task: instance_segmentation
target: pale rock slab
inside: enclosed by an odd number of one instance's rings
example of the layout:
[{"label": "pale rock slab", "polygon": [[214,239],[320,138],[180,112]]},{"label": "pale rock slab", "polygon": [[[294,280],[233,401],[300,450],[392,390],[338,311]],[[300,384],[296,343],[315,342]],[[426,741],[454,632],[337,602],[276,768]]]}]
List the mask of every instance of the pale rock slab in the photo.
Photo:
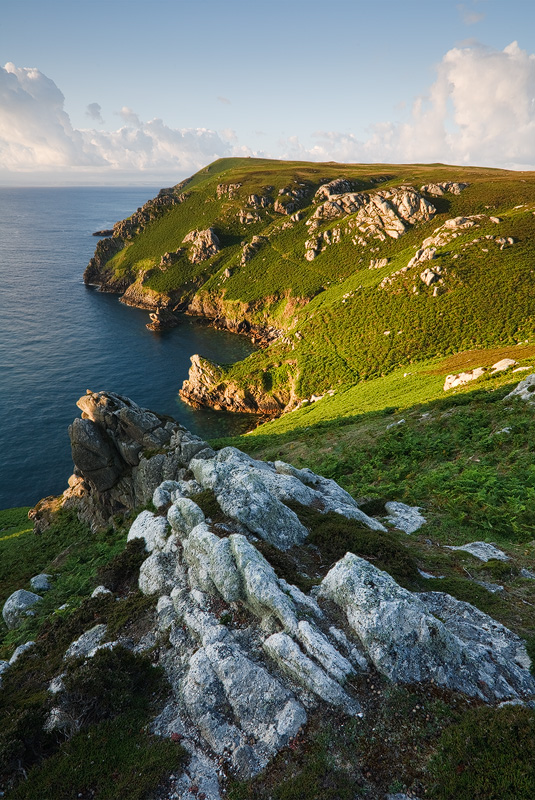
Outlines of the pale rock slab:
[{"label": "pale rock slab", "polygon": [[444,546],[450,550],[467,552],[480,560],[485,562],[491,559],[496,559],[502,561],[507,561],[511,559],[504,552],[493,545],[485,542],[478,541],[459,546]]},{"label": "pale rock slab", "polygon": [[[330,571],[322,582],[319,595],[334,602],[344,610],[350,626],[364,647],[367,655],[379,671],[396,683],[430,682],[491,702],[529,696],[535,694],[535,680],[526,668],[500,654],[503,632],[491,618],[484,615],[489,635],[485,640],[470,634],[471,628],[457,624],[455,614],[473,608],[449,597],[446,607],[455,611],[443,620],[429,610],[437,608],[438,600],[429,598],[429,592],[421,597],[402,588],[389,575],[349,552]],[[476,626],[482,623],[481,612],[473,609]],[[508,633],[521,647],[521,641],[512,632]]]},{"label": "pale rock slab", "polygon": [[172,529],[181,538],[187,537],[192,530],[197,526],[205,522],[205,518],[204,514],[198,505],[191,499],[184,497],[177,497],[169,509],[167,514],[167,518]]},{"label": "pale rock slab", "polygon": [[504,399],[504,401],[517,397],[527,402],[535,403],[535,373],[533,373],[520,382]]},{"label": "pale rock slab", "polygon": [[384,505],[388,514],[387,521],[396,528],[401,530],[410,535],[415,532],[426,523],[426,520],[420,512],[420,507],[411,507],[403,503],[395,501],[389,501]]},{"label": "pale rock slab", "polygon": [[86,657],[100,644],[106,633],[107,627],[105,624],[98,624],[81,635],[78,639],[71,643],[64,656],[65,659],[73,658]]}]

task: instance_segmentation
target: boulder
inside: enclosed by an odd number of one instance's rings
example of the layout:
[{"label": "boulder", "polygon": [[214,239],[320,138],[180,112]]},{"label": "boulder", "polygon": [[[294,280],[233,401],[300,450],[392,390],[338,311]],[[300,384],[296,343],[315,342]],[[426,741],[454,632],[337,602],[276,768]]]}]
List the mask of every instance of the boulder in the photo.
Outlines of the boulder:
[{"label": "boulder", "polygon": [[493,373],[506,370],[514,366],[518,363],[515,359],[505,358],[500,360],[491,366],[491,370]]},{"label": "boulder", "polygon": [[504,401],[517,397],[527,402],[535,402],[535,372],[534,374],[529,375],[516,386],[504,399]]},{"label": "boulder", "polygon": [[457,374],[453,374],[446,376],[443,389],[445,391],[464,385],[482,376],[487,371],[483,366],[472,370]]},{"label": "boulder", "polygon": [[[364,647],[367,655],[380,672],[396,683],[430,682],[489,702],[530,697],[535,693],[535,680],[529,671],[529,659],[520,638],[473,607],[441,593],[414,594],[400,587],[391,576],[349,552],[329,572],[321,584],[319,596],[334,602],[345,612],[349,625]],[[464,616],[464,622],[459,622],[458,616]]]},{"label": "boulder", "polygon": [[73,658],[88,657],[101,643],[106,634],[107,626],[104,624],[98,624],[93,627],[84,633],[77,639],[71,643],[64,656],[65,659]]},{"label": "boulder", "polygon": [[402,503],[394,501],[389,501],[384,505],[388,514],[387,521],[392,525],[408,534],[416,532],[422,525],[426,524],[426,520],[420,513],[420,507],[411,507]]},{"label": "boulder", "polygon": [[38,575],[31,578],[30,581],[31,588],[37,592],[44,592],[49,591],[52,587],[50,580],[52,575],[45,574],[43,573]]},{"label": "boulder", "polygon": [[144,540],[146,552],[152,552],[155,550],[162,550],[165,546],[169,532],[169,526],[165,517],[158,516],[147,510],[142,512],[137,516],[130,529],[127,539],[128,542],[140,538]]},{"label": "boulder", "polygon": [[20,645],[16,648],[9,661],[9,667],[16,663],[19,658],[26,652],[31,649],[35,646],[35,641],[29,641]]},{"label": "boulder", "polygon": [[6,626],[11,630],[18,628],[22,623],[26,617],[33,614],[31,610],[36,603],[43,599],[40,595],[22,589],[16,591],[8,598],[3,607],[2,614]]}]

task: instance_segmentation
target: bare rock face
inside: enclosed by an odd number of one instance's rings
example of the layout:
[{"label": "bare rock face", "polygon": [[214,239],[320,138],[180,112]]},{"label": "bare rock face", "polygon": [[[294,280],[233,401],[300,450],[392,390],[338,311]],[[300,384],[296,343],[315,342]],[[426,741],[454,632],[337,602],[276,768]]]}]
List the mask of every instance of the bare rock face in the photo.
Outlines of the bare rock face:
[{"label": "bare rock face", "polygon": [[183,241],[184,244],[193,243],[189,253],[189,260],[195,264],[204,261],[217,254],[221,250],[220,242],[213,228],[209,228],[201,231],[194,230],[187,234]]},{"label": "bare rock face", "polygon": [[140,407],[129,399],[110,392],[89,392],[77,402],[83,418],[75,420],[69,429],[75,472],[61,501],[65,507],[74,507],[82,518],[94,527],[105,524],[110,516],[146,503],[151,499],[155,489],[165,480],[180,480],[192,457],[203,452],[213,453],[203,440],[191,434],[174,421],[157,415]]},{"label": "bare rock face", "polygon": [[422,193],[437,197],[442,196],[446,193],[450,193],[458,196],[463,190],[469,186],[469,183],[451,182],[442,182],[440,183],[433,183],[422,186],[420,190]]}]

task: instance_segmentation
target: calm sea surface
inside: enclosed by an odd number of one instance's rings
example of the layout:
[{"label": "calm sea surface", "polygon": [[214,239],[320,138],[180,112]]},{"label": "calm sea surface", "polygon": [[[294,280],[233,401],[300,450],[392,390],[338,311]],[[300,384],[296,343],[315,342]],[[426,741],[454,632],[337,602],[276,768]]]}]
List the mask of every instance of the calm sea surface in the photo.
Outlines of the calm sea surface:
[{"label": "calm sea surface", "polygon": [[41,498],[65,490],[72,467],[67,427],[80,412],[74,403],[87,390],[110,390],[130,397],[138,404],[172,416],[200,436],[209,437],[244,432],[251,421],[246,417],[207,410],[195,411],[178,399],[178,390],[187,375],[192,354],[197,353],[226,364],[241,359],[254,349],[245,338],[196,324],[193,319],[183,316],[180,327],[160,334],[147,331],[148,313],[119,304],[117,296],[104,294],[84,285],[81,277],[98,241],[91,232],[110,227],[155,195],[160,187],[126,188],[0,188],[0,508],[33,504]]}]

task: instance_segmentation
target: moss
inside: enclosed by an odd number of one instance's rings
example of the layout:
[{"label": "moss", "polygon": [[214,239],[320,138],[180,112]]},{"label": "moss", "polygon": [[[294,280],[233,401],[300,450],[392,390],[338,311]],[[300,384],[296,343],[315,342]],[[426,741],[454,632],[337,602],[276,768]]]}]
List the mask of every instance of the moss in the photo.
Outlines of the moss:
[{"label": "moss", "polygon": [[223,513],[212,490],[208,489],[198,494],[193,496],[193,500],[202,510],[206,518],[211,520],[214,523],[220,523],[228,521],[227,517]]},{"label": "moss", "polygon": [[144,540],[140,539],[135,539],[127,543],[126,547],[109,562],[98,569],[96,578],[97,582],[117,594],[125,594],[137,587],[140,566],[147,557]]},{"label": "moss", "polygon": [[485,707],[470,710],[459,722],[446,730],[439,741],[437,750],[429,765],[429,771],[433,779],[431,797],[439,800],[531,800],[535,794],[535,761],[533,757],[533,744],[535,740],[535,712],[530,709],[515,706],[495,709]]}]

